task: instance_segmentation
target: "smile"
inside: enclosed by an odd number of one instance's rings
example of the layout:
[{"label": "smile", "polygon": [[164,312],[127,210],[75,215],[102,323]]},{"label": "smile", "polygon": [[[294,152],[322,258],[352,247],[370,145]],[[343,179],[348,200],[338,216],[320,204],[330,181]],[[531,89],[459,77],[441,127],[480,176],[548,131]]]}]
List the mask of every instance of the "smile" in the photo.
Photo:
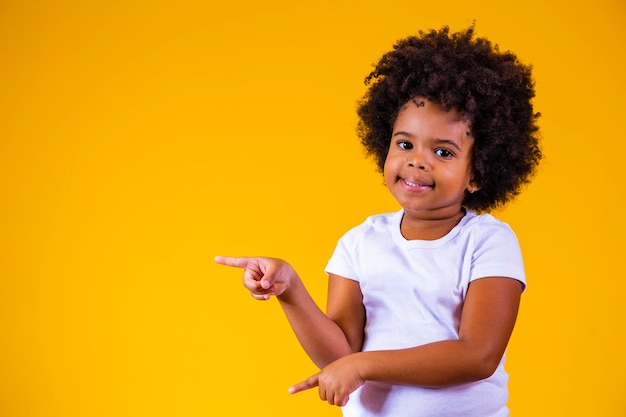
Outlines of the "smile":
[{"label": "smile", "polygon": [[412,188],[416,188],[433,187],[430,185],[428,185],[420,182],[420,183],[413,182],[404,178],[401,179],[404,184]]}]

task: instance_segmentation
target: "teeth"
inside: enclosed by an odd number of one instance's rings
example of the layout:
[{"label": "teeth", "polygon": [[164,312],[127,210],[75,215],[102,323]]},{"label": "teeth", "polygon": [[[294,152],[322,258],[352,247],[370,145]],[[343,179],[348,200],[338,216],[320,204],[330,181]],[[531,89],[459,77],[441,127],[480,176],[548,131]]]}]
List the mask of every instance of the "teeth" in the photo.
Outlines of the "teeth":
[{"label": "teeth", "polygon": [[405,179],[404,178],[405,183],[409,184],[408,185],[416,187],[420,185],[415,183],[414,183]]}]

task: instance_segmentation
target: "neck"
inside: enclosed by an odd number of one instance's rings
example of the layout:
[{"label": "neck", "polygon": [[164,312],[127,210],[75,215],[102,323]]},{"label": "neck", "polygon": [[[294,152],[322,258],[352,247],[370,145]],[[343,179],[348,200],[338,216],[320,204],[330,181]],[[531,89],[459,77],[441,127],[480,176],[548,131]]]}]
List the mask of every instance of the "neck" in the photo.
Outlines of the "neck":
[{"label": "neck", "polygon": [[442,218],[425,219],[410,215],[405,212],[401,222],[400,229],[404,238],[408,240],[436,240],[446,235],[458,224],[465,214],[465,210],[463,209],[451,216]]}]

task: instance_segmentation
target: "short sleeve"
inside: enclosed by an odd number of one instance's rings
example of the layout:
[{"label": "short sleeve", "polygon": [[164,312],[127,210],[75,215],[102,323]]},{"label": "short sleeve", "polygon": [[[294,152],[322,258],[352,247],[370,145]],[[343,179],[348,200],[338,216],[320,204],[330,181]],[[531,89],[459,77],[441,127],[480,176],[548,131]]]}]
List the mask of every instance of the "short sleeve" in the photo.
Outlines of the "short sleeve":
[{"label": "short sleeve", "polygon": [[355,230],[352,230],[340,238],[332,255],[329,260],[325,269],[326,273],[336,275],[357,281],[359,281],[359,276],[357,268],[358,264],[353,257],[356,252],[355,248],[356,244]]},{"label": "short sleeve", "polygon": [[472,266],[470,276],[470,281],[481,278],[490,277],[505,277],[519,280],[526,288],[526,279],[520,246],[517,238],[513,231],[506,223],[493,219],[492,222],[480,224],[475,235],[474,250],[472,261]]}]

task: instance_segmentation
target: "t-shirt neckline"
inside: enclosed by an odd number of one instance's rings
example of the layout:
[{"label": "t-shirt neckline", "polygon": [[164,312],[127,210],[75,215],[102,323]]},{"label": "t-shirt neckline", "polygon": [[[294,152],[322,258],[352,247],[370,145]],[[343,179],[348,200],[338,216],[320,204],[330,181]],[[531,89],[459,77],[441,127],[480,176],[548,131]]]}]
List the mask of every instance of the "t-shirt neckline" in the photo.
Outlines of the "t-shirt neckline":
[{"label": "t-shirt neckline", "polygon": [[470,210],[465,209],[465,214],[461,219],[458,224],[453,227],[448,233],[440,238],[433,240],[411,240],[407,239],[402,235],[400,227],[402,219],[404,215],[404,210],[400,209],[393,217],[391,231],[394,241],[400,246],[407,249],[434,248],[440,247],[448,242],[458,235],[463,226],[473,217],[475,217],[476,214]]}]

